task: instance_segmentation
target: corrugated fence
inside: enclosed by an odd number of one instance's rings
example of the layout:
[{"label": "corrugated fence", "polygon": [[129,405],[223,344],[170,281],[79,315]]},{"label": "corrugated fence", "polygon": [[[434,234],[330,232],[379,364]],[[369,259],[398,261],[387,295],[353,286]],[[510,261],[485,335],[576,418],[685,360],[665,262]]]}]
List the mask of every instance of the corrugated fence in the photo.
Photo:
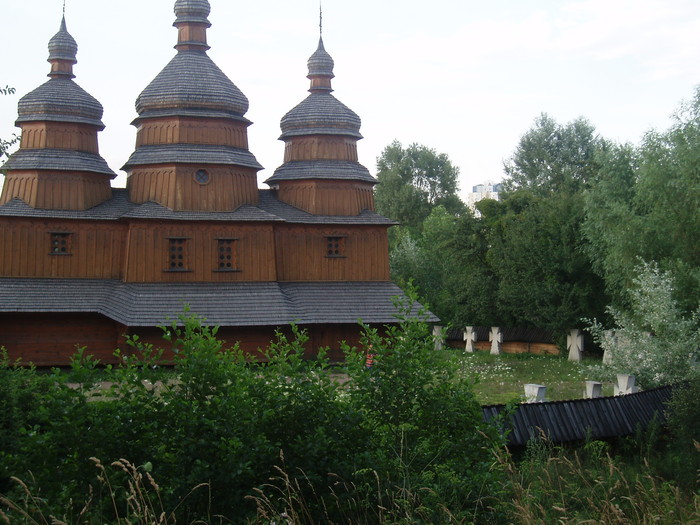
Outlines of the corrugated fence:
[{"label": "corrugated fence", "polygon": [[592,439],[606,439],[634,434],[639,429],[646,429],[653,420],[664,423],[666,406],[672,395],[672,386],[666,386],[621,396],[538,403],[526,403],[517,405],[513,412],[504,418],[499,417],[506,410],[506,405],[482,406],[484,421],[502,425],[504,431],[509,430],[508,443],[512,446],[524,446],[532,437],[545,435],[553,443],[562,443]]}]

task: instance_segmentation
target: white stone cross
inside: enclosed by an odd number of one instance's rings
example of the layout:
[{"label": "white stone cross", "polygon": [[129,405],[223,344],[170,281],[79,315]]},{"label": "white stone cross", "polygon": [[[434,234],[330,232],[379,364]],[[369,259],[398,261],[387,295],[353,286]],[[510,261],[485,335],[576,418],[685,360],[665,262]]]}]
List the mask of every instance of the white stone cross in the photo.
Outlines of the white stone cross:
[{"label": "white stone cross", "polygon": [[567,336],[567,348],[569,352],[568,359],[570,361],[581,362],[583,355],[583,346],[584,348],[583,336],[579,329],[572,329]]},{"label": "white stone cross", "polygon": [[503,339],[503,335],[499,327],[491,327],[489,335],[489,341],[491,342],[491,346],[490,355],[500,355],[502,346]]},{"label": "white stone cross", "polygon": [[471,353],[475,352],[475,346],[474,346],[477,341],[477,333],[473,326],[466,326],[463,335],[463,339],[465,342],[465,351]]},{"label": "white stone cross", "polygon": [[546,386],[537,384],[524,384],[525,394],[525,402],[530,403],[540,402],[544,402],[546,394],[547,388]]},{"label": "white stone cross", "polygon": [[602,383],[595,381],[585,381],[585,398],[590,399],[598,398],[602,397]]}]

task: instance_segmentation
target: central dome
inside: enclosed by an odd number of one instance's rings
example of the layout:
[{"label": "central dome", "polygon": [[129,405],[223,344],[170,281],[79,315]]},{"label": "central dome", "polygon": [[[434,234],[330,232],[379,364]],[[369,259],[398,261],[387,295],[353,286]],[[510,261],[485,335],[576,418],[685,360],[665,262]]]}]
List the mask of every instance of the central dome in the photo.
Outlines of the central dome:
[{"label": "central dome", "polygon": [[136,100],[136,109],[141,118],[151,112],[181,114],[183,109],[203,112],[210,116],[241,117],[248,111],[249,103],[247,98],[207,55],[200,51],[180,51],[143,91]]}]

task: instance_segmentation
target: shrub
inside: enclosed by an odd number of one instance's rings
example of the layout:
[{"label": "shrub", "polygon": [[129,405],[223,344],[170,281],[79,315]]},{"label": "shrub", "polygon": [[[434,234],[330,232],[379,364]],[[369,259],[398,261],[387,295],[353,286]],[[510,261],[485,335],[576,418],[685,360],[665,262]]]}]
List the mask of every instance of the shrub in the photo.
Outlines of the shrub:
[{"label": "shrub", "polygon": [[683,381],[698,374],[700,351],[700,331],[697,312],[691,316],[684,316],[673,296],[673,283],[670,273],[661,271],[655,263],[642,263],[638,268],[638,274],[631,292],[631,306],[629,311],[609,310],[615,322],[614,336],[605,332],[600,324],[594,322],[590,329],[598,343],[612,355],[612,370],[616,373],[633,374],[645,388]]}]

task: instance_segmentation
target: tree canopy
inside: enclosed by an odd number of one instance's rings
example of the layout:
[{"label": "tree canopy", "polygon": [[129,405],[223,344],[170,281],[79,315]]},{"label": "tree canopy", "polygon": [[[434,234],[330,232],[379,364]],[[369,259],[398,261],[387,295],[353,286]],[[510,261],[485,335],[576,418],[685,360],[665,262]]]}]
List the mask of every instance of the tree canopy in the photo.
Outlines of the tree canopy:
[{"label": "tree canopy", "polygon": [[385,148],[377,160],[377,177],[379,182],[375,191],[375,200],[378,212],[399,222],[404,226],[413,229],[420,229],[434,207],[442,206],[449,212],[455,214],[462,213],[466,208],[458,195],[458,180],[459,170],[452,163],[446,154],[437,152],[429,147],[413,143],[405,149],[399,141],[395,141]]}]

